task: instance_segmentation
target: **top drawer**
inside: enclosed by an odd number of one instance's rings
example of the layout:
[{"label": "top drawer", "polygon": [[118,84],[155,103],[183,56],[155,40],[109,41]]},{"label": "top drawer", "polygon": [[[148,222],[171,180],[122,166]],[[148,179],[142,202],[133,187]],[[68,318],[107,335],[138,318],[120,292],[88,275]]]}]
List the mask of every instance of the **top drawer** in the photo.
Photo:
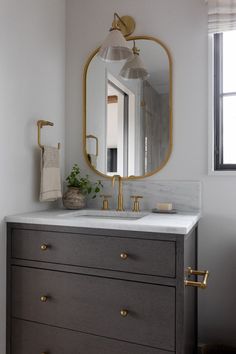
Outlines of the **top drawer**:
[{"label": "top drawer", "polygon": [[119,237],[115,237],[80,234],[60,233],[47,231],[12,229],[12,257],[22,259],[39,261],[103,269],[120,271],[134,273],[170,277],[175,278],[175,242],[170,241],[148,240],[137,239],[122,237],[122,230]]}]

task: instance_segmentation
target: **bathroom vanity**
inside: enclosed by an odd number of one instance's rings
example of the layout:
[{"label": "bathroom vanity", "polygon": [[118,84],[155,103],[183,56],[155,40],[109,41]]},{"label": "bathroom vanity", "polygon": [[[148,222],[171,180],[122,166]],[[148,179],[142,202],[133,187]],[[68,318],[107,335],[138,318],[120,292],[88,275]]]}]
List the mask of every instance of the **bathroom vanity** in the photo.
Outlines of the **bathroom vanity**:
[{"label": "bathroom vanity", "polygon": [[197,340],[197,288],[185,286],[186,267],[197,268],[197,223],[200,215],[158,215],[148,214],[138,219],[126,218],[103,218],[56,211],[51,211],[7,217],[8,283],[7,330],[7,354],[164,354],[168,353],[185,354],[195,353]]}]

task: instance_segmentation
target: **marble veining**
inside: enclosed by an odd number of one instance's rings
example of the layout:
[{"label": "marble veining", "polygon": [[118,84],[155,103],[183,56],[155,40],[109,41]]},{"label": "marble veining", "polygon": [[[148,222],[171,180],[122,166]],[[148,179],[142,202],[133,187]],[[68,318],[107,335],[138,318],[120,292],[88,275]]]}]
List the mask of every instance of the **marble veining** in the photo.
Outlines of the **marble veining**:
[{"label": "marble veining", "polygon": [[[71,211],[63,209],[57,210],[51,210],[24,214],[13,216],[9,216],[4,219],[8,222],[68,226],[113,229],[136,231],[155,232],[181,234],[188,234],[200,218],[201,204],[201,183],[196,181],[154,181],[150,179],[146,180],[124,181],[123,186],[124,206],[126,211],[120,219],[115,211],[117,204],[117,185],[113,192],[110,179],[102,181],[104,185],[103,194],[111,194],[110,204],[111,214],[108,215],[101,211],[102,199],[98,197],[94,200],[87,201],[87,209],[80,211]],[[156,207],[156,203],[166,203],[164,202],[173,203],[173,207],[177,210],[177,214],[154,214],[149,211]],[[139,217],[134,217],[130,216],[132,207],[131,195],[142,195],[143,199],[140,201],[141,211],[145,213],[139,213]],[[101,217],[104,215],[108,217]]]},{"label": "marble veining", "polygon": [[[132,202],[130,198],[131,195],[142,195],[144,199],[140,200],[141,210],[150,210],[156,207],[156,203],[173,203],[173,208],[182,212],[201,212],[201,183],[198,181],[154,181],[150,179],[147,180],[143,179],[142,180],[128,181],[123,182],[124,205],[126,210],[131,210],[132,206]],[[104,194],[109,194],[114,196],[110,201],[110,205],[112,209],[116,209],[116,200],[117,188],[114,192],[112,189],[110,180],[103,180],[102,182],[104,186]],[[95,198],[97,199],[88,201],[88,208],[101,208],[101,202],[100,198]]]},{"label": "marble veining", "polygon": [[[190,214],[185,213],[171,214],[155,214],[147,212],[144,216],[141,214],[142,217],[137,219],[126,218],[96,218],[96,217],[88,219],[85,212],[85,218],[82,214],[79,218],[78,213],[83,213],[84,211],[68,211],[61,209],[59,210],[50,210],[31,213],[27,213],[13,216],[7,216],[5,219],[6,222],[21,223],[33,224],[50,225],[64,226],[106,229],[111,229],[135,231],[168,233],[185,235],[189,233],[196,224],[200,218],[200,213]],[[95,213],[97,213],[96,209]]]}]

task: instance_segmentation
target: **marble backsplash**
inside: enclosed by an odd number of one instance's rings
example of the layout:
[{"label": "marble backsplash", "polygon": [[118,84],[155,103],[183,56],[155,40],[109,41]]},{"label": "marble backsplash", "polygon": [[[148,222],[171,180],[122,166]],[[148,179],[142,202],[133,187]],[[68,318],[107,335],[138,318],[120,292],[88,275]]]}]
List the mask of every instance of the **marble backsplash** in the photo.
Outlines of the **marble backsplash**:
[{"label": "marble backsplash", "polygon": [[[125,210],[132,210],[132,201],[130,198],[131,195],[140,195],[144,197],[140,201],[141,210],[150,210],[156,207],[156,203],[173,203],[173,208],[179,211],[188,212],[201,212],[201,183],[198,181],[163,181],[141,180],[134,181],[124,181],[123,186],[124,206]],[[116,209],[117,205],[117,195],[118,185],[117,181],[113,192],[110,180],[103,180],[102,182],[104,186],[103,190],[103,194],[108,194],[114,196],[109,201],[110,209]],[[93,200],[89,200],[87,206],[90,208],[96,208],[100,209],[102,205],[102,198],[98,197]]]}]

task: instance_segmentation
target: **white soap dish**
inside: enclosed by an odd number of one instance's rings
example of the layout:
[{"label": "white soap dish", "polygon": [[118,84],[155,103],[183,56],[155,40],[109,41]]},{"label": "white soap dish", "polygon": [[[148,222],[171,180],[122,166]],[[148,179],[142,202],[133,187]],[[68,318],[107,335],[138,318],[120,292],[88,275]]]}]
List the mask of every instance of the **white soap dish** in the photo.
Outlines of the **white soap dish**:
[{"label": "white soap dish", "polygon": [[177,210],[176,209],[168,210],[163,210],[155,208],[151,210],[153,211],[151,212],[155,213],[170,214],[176,214],[177,212]]}]

